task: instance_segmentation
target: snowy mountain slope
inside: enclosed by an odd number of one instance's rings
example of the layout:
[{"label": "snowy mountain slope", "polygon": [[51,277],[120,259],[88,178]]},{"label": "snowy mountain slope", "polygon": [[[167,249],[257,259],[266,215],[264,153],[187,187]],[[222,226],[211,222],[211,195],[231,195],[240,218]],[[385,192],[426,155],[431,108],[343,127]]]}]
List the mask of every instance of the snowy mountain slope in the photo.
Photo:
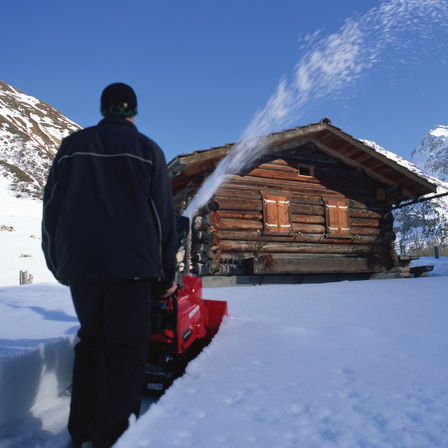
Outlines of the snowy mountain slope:
[{"label": "snowy mountain slope", "polygon": [[[448,247],[448,195],[423,202],[414,204],[395,210],[394,215],[395,221],[394,226],[394,230],[397,236],[396,243],[400,251],[406,253],[433,246]],[[437,184],[437,190],[436,194],[448,193],[448,183],[434,179],[433,182]]]},{"label": "snowy mountain slope", "polygon": [[0,80],[0,176],[7,178],[12,188],[18,196],[33,197],[41,197],[46,175],[52,160],[63,137],[81,128],[80,127],[46,103],[26,94]]},{"label": "snowy mountain slope", "polygon": [[426,173],[438,178],[443,181],[448,182],[448,125],[440,125],[429,131],[422,141],[419,147],[412,152],[412,159],[416,166]]},{"label": "snowy mountain slope", "polygon": [[[395,231],[397,235],[397,243],[401,251],[405,252],[435,245],[444,247],[448,246],[448,196],[435,199],[411,205],[395,211]],[[448,126],[440,125],[428,132],[417,149],[412,152],[412,160],[416,166],[432,179],[429,179],[437,185],[437,194],[448,193]]]},{"label": "snowy mountain slope", "polygon": [[[397,236],[396,243],[398,252],[403,253],[435,245],[442,246],[448,243],[448,196],[415,204],[398,209],[394,211],[394,230]],[[406,161],[397,155],[390,152],[373,142],[363,139],[364,143],[418,175],[437,185],[437,192],[426,196],[448,193],[448,183],[438,178],[438,175],[446,173],[444,178],[448,178],[448,126],[439,126],[428,133],[420,145],[413,153],[413,162]]]}]

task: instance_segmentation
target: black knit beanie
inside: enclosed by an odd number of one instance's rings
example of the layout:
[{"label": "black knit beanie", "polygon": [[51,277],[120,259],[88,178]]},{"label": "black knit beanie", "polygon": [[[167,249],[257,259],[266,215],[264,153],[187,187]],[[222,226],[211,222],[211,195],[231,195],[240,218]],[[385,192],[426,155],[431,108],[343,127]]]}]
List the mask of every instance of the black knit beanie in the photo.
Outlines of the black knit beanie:
[{"label": "black knit beanie", "polygon": [[113,83],[104,89],[101,96],[101,114],[106,117],[110,115],[114,116],[129,117],[137,115],[137,99],[134,90],[129,86],[123,83]]}]

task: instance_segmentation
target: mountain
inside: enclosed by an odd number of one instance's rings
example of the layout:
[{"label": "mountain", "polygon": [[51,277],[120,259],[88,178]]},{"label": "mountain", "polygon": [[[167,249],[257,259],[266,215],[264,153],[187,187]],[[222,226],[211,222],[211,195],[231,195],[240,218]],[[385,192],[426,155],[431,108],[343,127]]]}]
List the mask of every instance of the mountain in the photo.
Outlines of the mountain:
[{"label": "mountain", "polygon": [[[448,246],[448,195],[440,198],[434,199],[404,207],[394,212],[397,249],[401,252],[421,251],[421,249],[431,247],[435,245],[445,248]],[[412,152],[412,161],[422,172],[431,177],[431,181],[437,185],[437,194],[448,193],[448,125],[440,125],[428,132],[417,149]]]},{"label": "mountain", "polygon": [[26,94],[0,80],[0,177],[8,178],[10,190],[11,188],[17,197],[41,197],[43,188],[48,170],[61,141],[67,135],[81,128],[47,103]]},{"label": "mountain", "polygon": [[424,172],[445,182],[448,182],[448,125],[440,125],[429,131],[422,141],[419,147],[412,152],[412,160],[414,164]]}]

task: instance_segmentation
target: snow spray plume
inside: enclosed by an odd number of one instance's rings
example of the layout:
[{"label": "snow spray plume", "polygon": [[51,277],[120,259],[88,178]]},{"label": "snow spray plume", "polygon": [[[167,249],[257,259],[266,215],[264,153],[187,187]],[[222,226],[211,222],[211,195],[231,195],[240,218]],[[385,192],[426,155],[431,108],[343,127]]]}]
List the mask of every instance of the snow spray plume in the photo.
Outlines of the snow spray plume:
[{"label": "snow spray plume", "polygon": [[[347,20],[338,32],[318,40],[319,32],[305,38],[304,54],[295,67],[293,74],[290,78],[283,77],[264,108],[257,112],[250,124],[232,150],[218,165],[215,171],[207,178],[198,192],[189,205],[184,214],[191,218],[195,212],[211,198],[227,174],[238,171],[253,160],[263,155],[269,146],[269,132],[281,129],[298,120],[304,112],[305,107],[317,99],[339,91],[358,80],[375,64],[379,62],[381,54],[387,48],[406,51],[407,56],[417,48],[420,41],[427,39],[437,26],[441,28],[448,25],[448,3],[444,0],[391,0],[383,2],[363,15],[356,16]],[[400,35],[406,31],[412,38],[400,40]]]}]

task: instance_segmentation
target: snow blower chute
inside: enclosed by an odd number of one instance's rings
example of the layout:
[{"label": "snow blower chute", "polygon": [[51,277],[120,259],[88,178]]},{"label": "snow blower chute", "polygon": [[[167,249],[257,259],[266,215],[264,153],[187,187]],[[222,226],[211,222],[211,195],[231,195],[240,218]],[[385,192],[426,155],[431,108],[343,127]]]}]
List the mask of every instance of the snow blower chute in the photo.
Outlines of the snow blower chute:
[{"label": "snow blower chute", "polygon": [[169,298],[154,300],[151,336],[144,388],[146,392],[163,393],[177,377],[182,374],[188,362],[196,356],[211,340],[218,330],[224,315],[227,315],[227,301],[207,300],[202,298],[202,283],[199,277],[183,275],[177,291]]}]

